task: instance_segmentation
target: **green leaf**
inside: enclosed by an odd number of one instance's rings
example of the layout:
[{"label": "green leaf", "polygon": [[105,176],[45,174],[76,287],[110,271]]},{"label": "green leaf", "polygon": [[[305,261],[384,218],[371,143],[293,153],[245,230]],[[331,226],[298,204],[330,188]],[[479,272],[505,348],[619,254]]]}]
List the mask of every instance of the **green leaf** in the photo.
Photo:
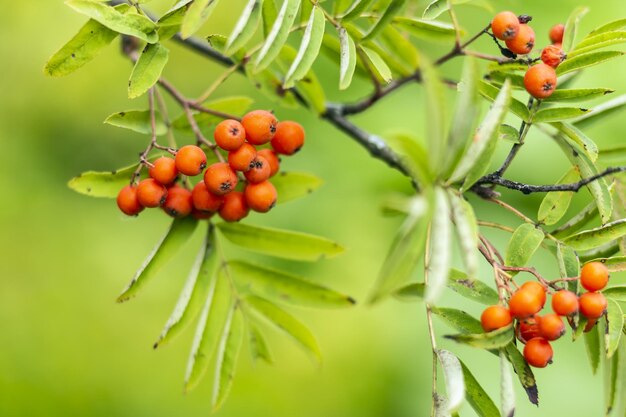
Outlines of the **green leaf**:
[{"label": "green leaf", "polygon": [[194,264],[190,272],[176,304],[158,339],[154,345],[154,348],[164,345],[175,338],[182,331],[198,316],[209,293],[213,291],[215,286],[218,263],[217,255],[215,250],[214,231],[211,229],[197,256]]},{"label": "green leaf", "polygon": [[425,90],[426,104],[426,117],[428,121],[426,128],[427,138],[427,149],[431,163],[431,167],[441,169],[445,153],[447,129],[447,122],[446,118],[447,108],[445,92],[445,87],[435,66],[426,57],[421,57],[421,71],[422,81]]},{"label": "green leaf", "polygon": [[591,111],[588,109],[580,108],[558,107],[554,108],[548,108],[538,111],[533,118],[533,122],[537,123],[546,122],[556,122],[561,121],[567,119],[571,119],[579,117]]},{"label": "green leaf", "polygon": [[598,215],[598,207],[595,201],[592,201],[573,217],[565,223],[556,229],[552,232],[553,236],[560,238],[568,236],[572,234],[578,230]]},{"label": "green leaf", "polygon": [[431,305],[436,303],[447,283],[448,279],[451,260],[451,228],[450,219],[451,213],[449,204],[444,189],[437,187],[435,190],[435,202],[433,210],[433,216],[428,244],[429,254],[426,267],[428,272],[428,277],[425,296],[425,302]]},{"label": "green leaf", "polygon": [[389,55],[393,57],[405,68],[406,68],[409,74],[414,73],[419,65],[419,52],[412,42],[406,38],[394,27],[388,24],[383,30],[381,35],[378,40],[381,44],[384,50],[388,51]]},{"label": "green leaf", "polygon": [[564,242],[576,250],[586,250],[595,248],[615,240],[626,235],[626,219],[622,219],[593,229],[580,232],[564,239]]},{"label": "green leaf", "polygon": [[297,172],[281,172],[270,179],[271,183],[275,186],[278,196],[277,204],[281,204],[307,196],[320,187],[323,183],[321,179],[309,173]]},{"label": "green leaf", "polygon": [[97,21],[108,28],[116,32],[136,37],[149,43],[154,43],[158,41],[157,27],[155,23],[145,16],[134,13],[130,13],[124,14],[117,9],[97,0],[67,0],[66,4],[77,12]]},{"label": "green leaf", "polygon": [[240,310],[235,306],[231,310],[225,324],[216,355],[216,362],[213,387],[212,402],[212,408],[213,412],[217,411],[223,404],[230,391],[232,385],[243,337],[244,325]]},{"label": "green leaf", "polygon": [[338,29],[340,45],[340,82],[339,87],[342,91],[350,86],[356,67],[357,59],[355,43],[354,42],[343,26]]},{"label": "green leaf", "polygon": [[470,0],[433,0],[426,8],[424,12],[422,17],[425,19],[435,19],[445,12],[449,10],[452,5],[459,5],[468,4],[480,7],[488,11],[493,12],[493,8],[488,1]]},{"label": "green leaf", "polygon": [[350,7],[345,11],[341,17],[342,20],[346,21],[351,20],[360,16],[368,7],[374,0],[354,0]]},{"label": "green leaf", "polygon": [[607,358],[611,358],[616,352],[619,346],[623,328],[625,323],[624,318],[624,314],[620,306],[617,301],[611,298],[607,298],[608,305],[606,318],[607,322],[607,331],[605,335],[605,345]]},{"label": "green leaf", "polygon": [[344,248],[337,243],[328,239],[310,234],[250,225],[241,223],[228,223],[222,222],[217,225],[222,234],[231,242],[246,249],[266,255],[287,259],[303,261],[319,261],[325,258],[331,258],[343,252]]},{"label": "green leaf", "polygon": [[598,156],[598,162],[605,165],[616,164],[622,165],[626,163],[626,146],[615,146],[613,147],[605,148],[600,150]]},{"label": "green leaf", "polygon": [[124,302],[135,296],[142,287],[153,278],[171,259],[183,246],[183,245],[192,235],[197,225],[197,221],[191,217],[174,219],[170,227],[148,256],[141,267],[136,273],[128,285],[118,297],[116,302]]},{"label": "green leaf", "polygon": [[187,9],[181,27],[181,35],[183,39],[188,38],[201,28],[201,27],[209,18],[218,2],[218,0],[194,0]]},{"label": "green leaf", "polygon": [[[308,105],[312,109],[319,115],[323,115],[326,110],[326,102],[324,90],[313,70],[311,68],[302,80],[296,82],[296,88],[301,97]],[[288,45],[284,45],[280,52],[279,58],[277,61],[278,65],[286,71],[290,64],[296,59],[297,53],[295,49]],[[285,90],[281,88],[275,91],[280,91],[283,95]]]},{"label": "green leaf", "polygon": [[132,71],[128,86],[128,97],[132,99],[141,96],[157,83],[161,76],[162,71],[167,63],[169,56],[169,50],[160,44],[156,43],[147,45],[142,52]]},{"label": "green leaf", "polygon": [[[615,286],[607,288],[603,291],[604,295],[613,299],[617,301],[626,302],[626,284],[621,286]],[[615,269],[615,263],[610,262],[612,258],[608,258],[605,264],[610,272],[621,271],[626,270],[626,257],[616,257],[620,259],[619,265],[619,269]]]},{"label": "green leaf", "polygon": [[456,33],[453,25],[444,22],[421,19],[405,17],[395,17],[392,21],[393,25],[419,39],[441,42],[446,42],[454,39]]},{"label": "green leaf", "polygon": [[499,299],[496,291],[481,281],[470,278],[466,273],[455,269],[451,269],[448,283],[448,287],[462,296],[475,301],[488,305],[492,305],[497,304]]},{"label": "green leaf", "polygon": [[224,50],[225,55],[230,56],[241,49],[253,36],[258,26],[261,16],[261,12],[263,5],[263,0],[249,0],[229,37]]},{"label": "green leaf", "polygon": [[383,30],[400,11],[402,7],[403,7],[407,0],[391,0],[379,18],[377,18],[375,24],[371,27],[362,40],[365,41],[373,39]]},{"label": "green leaf", "polygon": [[267,35],[264,43],[255,61],[255,71],[258,72],[268,67],[279,54],[289,35],[291,27],[297,14],[300,4],[300,0],[284,0],[270,31]]},{"label": "green leaf", "polygon": [[619,349],[613,357],[609,361],[605,361],[605,386],[607,410],[606,417],[622,417],[626,412],[626,400],[623,394],[626,389],[626,343],[622,342]]},{"label": "green leaf", "polygon": [[[563,278],[579,276],[580,268],[580,262],[577,254],[571,247],[557,243],[556,252],[560,277]],[[567,284],[568,289],[574,293],[578,293],[578,281],[569,281]]]},{"label": "green leaf", "polygon": [[483,330],[480,321],[463,311],[450,308],[443,308],[431,307],[431,311],[440,318],[447,324],[452,327],[465,334],[481,333]]},{"label": "green leaf", "polygon": [[272,356],[268,346],[265,338],[259,328],[255,324],[248,322],[249,344],[250,352],[254,361],[261,359],[268,364],[272,364],[273,362]]},{"label": "green leaf", "polygon": [[78,32],[74,37],[70,40],[49,59],[44,69],[44,73],[49,76],[59,77],[69,75],[83,66],[92,60],[107,46],[117,37],[118,33],[101,24],[97,20],[90,19]]},{"label": "green leaf", "polygon": [[471,205],[462,197],[457,196],[454,192],[448,190],[448,195],[455,229],[467,273],[470,279],[474,279],[478,271],[478,227],[475,214]]},{"label": "green leaf", "polygon": [[543,241],[544,237],[544,233],[533,225],[527,223],[523,223],[514,232],[508,244],[505,255],[505,265],[515,267],[522,267],[526,266]]},{"label": "green leaf", "polygon": [[587,37],[576,46],[574,50],[567,54],[569,59],[579,55],[592,51],[614,45],[624,43],[626,42],[626,31],[612,31],[610,32],[606,32],[592,36]]},{"label": "green leaf", "polygon": [[590,38],[595,36],[606,32],[610,32],[626,27],[626,19],[622,18],[615,20],[605,24],[591,31],[585,38],[586,39]]},{"label": "green leaf", "polygon": [[572,58],[568,58],[559,65],[556,70],[558,77],[570,72],[579,70],[593,66],[623,55],[624,53],[620,51],[599,51],[597,52],[591,52],[579,55]]},{"label": "green leaf", "polygon": [[255,311],[294,339],[294,341],[302,347],[317,363],[321,363],[322,358],[320,349],[314,335],[311,332],[306,326],[286,311],[266,300],[258,297],[249,296],[245,298],[245,302]]},{"label": "green leaf", "polygon": [[456,182],[465,179],[461,190],[468,190],[489,168],[490,163],[498,141],[498,137],[499,128],[503,121],[508,111],[511,97],[511,88],[510,83],[506,82],[495,100],[493,105],[487,114],[464,155],[450,178],[449,182]]},{"label": "green leaf", "polygon": [[365,46],[361,45],[359,47],[363,52],[372,70],[375,74],[379,78],[386,83],[390,82],[392,78],[392,73],[389,67],[385,61],[381,57],[378,53],[371,49]]},{"label": "green leaf", "polygon": [[596,161],[598,154],[598,148],[594,141],[591,139],[583,132],[572,124],[564,122],[556,122],[551,124],[556,128],[568,138],[574,142],[579,145],[586,154],[591,161],[594,162]]},{"label": "green leaf", "polygon": [[278,9],[277,11],[275,0],[264,0],[262,6],[262,13],[263,29],[264,37],[267,38],[271,31],[278,14]]},{"label": "green leaf", "polygon": [[396,298],[402,301],[410,302],[417,301],[422,301],[424,296],[425,288],[426,288],[424,283],[413,283],[402,287],[396,290],[393,294]]},{"label": "green leaf", "polygon": [[[250,98],[245,96],[232,96],[217,99],[213,101],[203,103],[203,106],[209,109],[229,114],[238,115],[243,115],[252,105],[254,101]],[[204,112],[197,112],[192,115],[201,130],[208,129],[210,129],[223,120],[223,118]],[[192,129],[186,114],[183,113],[172,121],[172,127],[177,130],[192,133]]]},{"label": "green leaf", "polygon": [[386,134],[384,139],[391,148],[399,155],[402,164],[408,171],[412,179],[422,186],[431,184],[434,178],[430,166],[429,155],[421,141],[409,134],[400,132]]},{"label": "green leaf", "polygon": [[517,348],[514,343],[509,343],[504,349],[507,355],[508,360],[510,361],[516,374],[521,384],[525,390],[530,402],[533,404],[538,405],[538,391],[535,378],[532,370],[522,355]]},{"label": "green leaf", "polygon": [[501,417],[498,409],[488,394],[482,387],[464,363],[461,361],[462,370],[466,389],[465,395],[467,401],[479,417]]},{"label": "green leaf", "polygon": [[[596,374],[600,363],[600,335],[598,326],[594,326],[589,332],[584,333],[584,339],[587,355],[591,365],[592,371],[594,375]],[[582,326],[583,328],[586,326]]]},{"label": "green leaf", "polygon": [[604,96],[612,93],[616,90],[605,88],[587,88],[583,89],[569,89],[555,90],[552,95],[542,101],[549,102],[575,102],[589,100]]},{"label": "green leaf", "polygon": [[330,308],[347,307],[355,304],[355,300],[350,297],[327,288],[286,273],[241,261],[235,261],[228,263],[235,281],[241,289],[252,294],[280,302],[304,306]]},{"label": "green leaf", "polygon": [[116,198],[121,188],[129,184],[131,177],[137,168],[137,164],[111,171],[105,171],[101,172],[93,171],[87,171],[71,179],[68,183],[68,187],[79,193],[93,197]]},{"label": "green leaf", "polygon": [[[524,121],[529,123],[530,119],[530,113],[528,107],[517,99],[511,98],[510,105],[510,110]],[[500,89],[485,82],[482,80],[479,84],[479,91],[481,95],[491,101],[495,101],[498,96],[500,92]]]},{"label": "green leaf", "polygon": [[447,350],[437,349],[436,353],[444,373],[445,379],[447,398],[447,412],[453,412],[459,409],[465,398],[465,383],[463,373],[463,369],[459,360],[456,356]]},{"label": "green leaf", "polygon": [[578,127],[587,127],[596,122],[601,121],[606,117],[622,109],[626,104],[626,94],[624,94],[595,107],[592,112],[590,112],[580,117],[573,121]]},{"label": "green leaf", "polygon": [[502,124],[499,128],[499,139],[508,141],[514,143],[519,143],[519,130],[512,126],[506,124]]},{"label": "green leaf", "polygon": [[[104,122],[105,123],[114,126],[127,129],[144,134],[152,134],[150,110],[127,110],[110,115]],[[167,128],[160,113],[155,113],[155,131],[157,135],[163,135],[167,133]]]},{"label": "green leaf", "polygon": [[500,376],[501,399],[501,410],[502,416],[509,416],[511,417],[515,415],[515,395],[511,371],[509,364],[506,359],[505,353],[501,351],[499,357],[500,355],[501,378]]},{"label": "green leaf", "polygon": [[486,349],[495,349],[504,347],[512,341],[514,337],[513,327],[510,325],[508,326],[491,332],[485,333],[468,334],[448,335],[444,336],[445,338],[453,340],[459,343],[468,345],[474,347]]},{"label": "green leaf", "polygon": [[589,7],[579,6],[572,11],[566,22],[565,27],[562,45],[562,49],[567,52],[573,47],[576,37],[579,23],[583,16],[585,16],[589,10]]},{"label": "green leaf", "polygon": [[294,86],[296,81],[303,79],[308,73],[319,53],[324,33],[326,20],[323,11],[319,6],[315,6],[312,10],[311,14],[304,32],[302,41],[295,59],[286,74],[284,85],[285,88],[290,88]]},{"label": "green leaf", "polygon": [[[573,192],[552,192],[547,194],[542,201],[538,211],[538,221],[546,225],[552,225],[558,222],[566,213],[574,194]],[[576,168],[574,166],[558,180],[557,184],[567,184],[579,181],[580,176]]]}]

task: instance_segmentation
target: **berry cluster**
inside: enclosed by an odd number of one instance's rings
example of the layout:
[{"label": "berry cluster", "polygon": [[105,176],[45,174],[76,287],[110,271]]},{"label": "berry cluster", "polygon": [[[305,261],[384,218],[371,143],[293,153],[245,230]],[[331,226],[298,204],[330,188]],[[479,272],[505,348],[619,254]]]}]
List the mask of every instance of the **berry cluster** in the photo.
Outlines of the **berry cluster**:
[{"label": "berry cluster", "polygon": [[[221,161],[207,167],[207,156],[199,146],[188,145],[172,152],[175,158],[161,157],[149,164],[149,178],[123,188],[118,194],[117,203],[122,212],[130,216],[138,215],[144,208],[160,207],[172,217],[183,217],[191,215],[198,219],[207,219],[217,212],[224,221],[234,222],[246,217],[250,210],[266,213],[276,204],[277,191],[269,179],[279,171],[280,161],[278,155],[293,155],[303,146],[305,137],[304,128],[294,121],[279,122],[270,111],[256,110],[245,115],[240,121],[232,119],[224,120],[217,125],[214,132],[216,154]],[[191,189],[176,183],[180,174],[190,177],[198,176],[204,172],[203,179]],[[227,163],[219,149],[227,152]],[[261,149],[256,148],[268,143],[272,146]]]},{"label": "berry cluster", "polygon": [[[557,77],[555,69],[567,57],[561,48],[564,31],[564,25],[558,24],[551,28],[549,35],[552,44],[543,49],[541,55],[541,62],[530,67],[524,75],[524,85],[528,93],[537,99],[544,99],[552,95],[557,85]],[[491,29],[494,36],[500,40],[504,40],[509,51],[514,54],[527,55],[531,53],[535,44],[535,32],[528,24],[529,20],[528,16],[523,15],[518,17],[513,12],[505,11],[496,15],[491,23]]]},{"label": "berry cluster", "polygon": [[588,319],[584,332],[591,330],[599,318],[606,314],[607,302],[603,294],[599,292],[607,285],[609,278],[609,272],[605,265],[599,262],[592,262],[585,265],[581,270],[579,280],[582,287],[588,291],[578,296],[573,292],[561,289],[552,294],[551,305],[553,312],[540,316],[539,312],[543,309],[546,302],[547,287],[534,281],[524,283],[518,290],[513,293],[508,302],[508,308],[501,305],[490,306],[484,310],[481,316],[481,324],[486,333],[508,326],[516,320],[516,338],[525,345],[523,354],[527,363],[532,366],[542,368],[552,363],[553,351],[549,342],[557,340],[565,334],[565,326],[562,317],[572,318],[579,313]]}]

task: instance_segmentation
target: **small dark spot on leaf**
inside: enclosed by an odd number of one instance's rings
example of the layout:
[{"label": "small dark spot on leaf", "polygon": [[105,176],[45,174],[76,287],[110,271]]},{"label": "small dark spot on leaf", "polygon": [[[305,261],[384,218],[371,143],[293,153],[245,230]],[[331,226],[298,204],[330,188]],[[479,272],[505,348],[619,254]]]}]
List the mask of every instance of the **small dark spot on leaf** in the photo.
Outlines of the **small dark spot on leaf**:
[{"label": "small dark spot on leaf", "polygon": [[116,175],[117,173],[117,171],[116,170],[112,170],[111,173],[111,175]]},{"label": "small dark spot on leaf", "polygon": [[86,190],[89,194],[92,190],[89,186]]},{"label": "small dark spot on leaf", "polygon": [[124,117],[126,114],[126,112],[121,112],[119,113],[120,117]]},{"label": "small dark spot on leaf", "polygon": [[466,279],[462,279],[464,280],[458,280],[457,282],[462,285],[473,289],[474,287],[474,281],[472,280]]},{"label": "small dark spot on leaf", "polygon": [[72,58],[75,58],[75,54],[73,52],[71,55]]}]

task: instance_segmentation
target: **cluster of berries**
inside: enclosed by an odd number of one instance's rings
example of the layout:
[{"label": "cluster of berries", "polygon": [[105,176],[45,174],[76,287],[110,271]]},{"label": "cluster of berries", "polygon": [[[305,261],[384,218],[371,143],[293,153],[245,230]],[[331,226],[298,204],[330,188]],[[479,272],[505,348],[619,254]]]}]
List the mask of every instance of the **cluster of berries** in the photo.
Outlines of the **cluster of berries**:
[{"label": "cluster of berries", "polygon": [[[224,221],[232,222],[241,220],[252,210],[259,212],[268,212],[276,203],[277,191],[269,179],[279,171],[280,160],[278,155],[293,155],[303,146],[305,137],[304,128],[294,121],[279,122],[271,112],[257,109],[245,115],[240,121],[232,119],[222,121],[215,127],[214,136],[216,146],[228,153],[226,162],[217,162],[207,167],[207,156],[200,147],[192,145],[184,146],[174,152],[175,158],[161,157],[149,165],[149,178],[123,188],[118,194],[117,203],[122,212],[130,216],[135,216],[145,208],[161,207],[171,217],[183,217],[191,215],[198,219],[207,219],[217,212]],[[176,183],[180,173],[190,178],[204,173],[203,180],[198,182],[192,190]],[[261,149],[256,148],[268,143],[272,146]],[[237,191],[238,184],[242,184],[241,191]]]},{"label": "cluster of berries", "polygon": [[549,342],[559,339],[565,332],[565,325],[561,317],[571,318],[579,313],[588,319],[585,329],[586,333],[593,328],[599,318],[606,314],[607,304],[606,298],[599,291],[606,287],[609,279],[609,272],[605,265],[599,262],[590,262],[583,267],[579,278],[581,286],[588,291],[578,296],[573,292],[566,290],[559,290],[552,294],[551,304],[553,312],[542,316],[538,314],[543,308],[546,302],[546,287],[537,282],[526,282],[510,297],[508,308],[501,305],[490,306],[484,310],[481,316],[481,324],[486,333],[508,326],[516,319],[516,337],[525,345],[523,354],[527,363],[532,366],[542,368],[552,363],[553,351]]},{"label": "cluster of berries", "polygon": [[[552,44],[543,49],[541,55],[541,63],[531,66],[525,74],[524,79],[524,85],[529,94],[538,99],[544,99],[552,95],[557,85],[557,77],[555,69],[567,57],[562,48],[562,43],[564,31],[564,24],[557,24],[550,29],[549,36]],[[518,17],[513,12],[505,11],[496,15],[491,23],[491,29],[494,36],[500,40],[504,40],[508,49],[515,54],[526,55],[532,52],[535,44],[535,32],[528,24],[529,18],[523,15]]]}]

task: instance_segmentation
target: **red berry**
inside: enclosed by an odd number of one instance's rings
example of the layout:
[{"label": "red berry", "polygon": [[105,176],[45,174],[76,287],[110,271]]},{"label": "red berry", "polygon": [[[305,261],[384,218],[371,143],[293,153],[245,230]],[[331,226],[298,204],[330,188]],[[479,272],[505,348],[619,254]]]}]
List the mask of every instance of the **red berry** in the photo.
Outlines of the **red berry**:
[{"label": "red berry", "polygon": [[552,362],[553,354],[553,350],[549,342],[541,337],[537,337],[528,341],[524,348],[523,355],[528,364],[534,367],[543,368]]},{"label": "red berry", "polygon": [[601,317],[606,313],[607,307],[607,301],[603,294],[594,292],[589,292],[581,295],[579,299],[580,311],[581,314],[589,319],[597,319]]},{"label": "red berry", "polygon": [[507,326],[512,323],[512,319],[510,311],[505,307],[498,305],[493,305],[486,308],[481,315],[481,323],[482,327],[485,332],[490,332]]},{"label": "red berry", "polygon": [[174,182],[178,174],[178,169],[177,171],[175,160],[171,158],[167,157],[160,157],[154,161],[153,166],[149,168],[149,173],[150,177],[154,179],[160,183],[164,185],[168,185]]},{"label": "red berry", "polygon": [[529,54],[532,50],[534,46],[535,42],[535,34],[533,29],[529,25],[525,24],[520,24],[519,28],[518,33],[514,38],[509,39],[505,41],[507,48],[511,51],[516,54],[523,55]]},{"label": "red berry", "polygon": [[565,53],[562,50],[560,46],[550,45],[543,49],[541,55],[541,59],[545,64],[550,66],[556,69],[560,64],[566,57]]},{"label": "red berry", "polygon": [[257,156],[257,158],[253,161],[251,165],[251,169],[245,172],[244,175],[248,182],[253,183],[258,183],[262,182],[266,180],[270,177],[271,172],[271,168],[268,162],[265,158],[261,156]]},{"label": "red berry", "polygon": [[208,190],[204,182],[200,180],[192,190],[192,196],[193,204],[194,208],[202,212],[208,212],[210,213],[218,211],[221,206],[223,202],[223,196],[219,196],[212,193]]},{"label": "red berry", "polygon": [[163,185],[154,179],[149,178],[141,181],[137,187],[137,197],[139,202],[142,206],[152,208],[161,206],[165,201],[168,191]]},{"label": "red berry", "polygon": [[199,175],[206,166],[207,160],[206,155],[202,149],[194,145],[186,145],[179,149],[175,158],[176,167],[178,171],[188,176],[194,176]]},{"label": "red berry", "polygon": [[539,324],[540,320],[541,320],[540,316],[536,315],[519,321],[516,331],[517,337],[521,342],[525,344],[530,340],[536,337],[540,337]]},{"label": "red berry", "polygon": [[168,214],[173,217],[187,217],[193,211],[192,193],[185,188],[178,186],[169,187],[167,196],[162,208]]},{"label": "red berry", "polygon": [[244,144],[246,137],[246,132],[242,124],[236,120],[229,119],[221,122],[215,127],[214,135],[215,143],[221,148],[227,151],[234,151],[240,148]]},{"label": "red berry", "polygon": [[560,43],[558,44],[562,43],[565,28],[563,24],[557,24],[550,29],[549,35],[550,39],[553,44]]},{"label": "red berry", "polygon": [[215,195],[224,195],[234,190],[237,185],[238,181],[237,175],[231,168],[228,163],[219,162],[208,167],[204,175],[204,182],[208,190]]},{"label": "red berry", "polygon": [[536,294],[539,299],[541,304],[542,309],[546,302],[546,288],[541,284],[535,281],[528,281],[523,284],[520,288],[520,290],[528,290]]},{"label": "red berry", "polygon": [[565,333],[565,326],[560,316],[556,314],[550,313],[543,316],[539,322],[539,330],[543,338],[549,341],[557,340],[559,338]]},{"label": "red berry", "polygon": [[541,99],[549,97],[554,91],[557,85],[557,78],[555,70],[550,66],[543,63],[539,63],[531,67],[526,73],[524,77],[524,84],[527,92],[537,99]]},{"label": "red berry", "polygon": [[584,265],[581,270],[580,277],[581,286],[587,290],[593,292],[602,290],[608,284],[609,276],[608,268],[602,262],[592,262]]},{"label": "red berry", "polygon": [[239,221],[248,215],[249,211],[244,195],[244,194],[238,191],[234,191],[224,195],[224,202],[218,213],[222,219],[228,222],[235,222]]},{"label": "red berry", "polygon": [[305,140],[305,133],[303,127],[298,123],[291,121],[285,121],[278,123],[276,128],[276,132],[271,142],[272,147],[277,154],[292,155],[301,149]]},{"label": "red berry", "polygon": [[575,293],[565,290],[560,290],[555,293],[552,297],[552,308],[555,313],[564,316],[569,316],[573,315],[577,313],[579,309],[579,305],[578,298]]},{"label": "red berry", "polygon": [[123,188],[119,191],[117,198],[117,204],[120,210],[125,214],[129,216],[135,216],[141,212],[144,208],[140,203],[137,196],[137,187],[128,185]]},{"label": "red berry", "polygon": [[277,119],[272,113],[264,110],[256,110],[248,113],[243,117],[241,123],[244,127],[246,133],[246,137],[249,142],[254,145],[261,145],[270,141],[273,137],[276,131]]},{"label": "red berry", "polygon": [[247,172],[252,166],[252,162],[257,156],[257,152],[254,146],[247,143],[244,143],[240,148],[235,151],[230,152],[228,156],[228,162],[232,169],[238,171]]},{"label": "red berry", "polygon": [[267,160],[270,166],[271,171],[270,173],[270,177],[274,176],[279,171],[280,165],[280,160],[277,154],[271,149],[265,149],[258,151],[257,155],[261,156]]},{"label": "red berry", "polygon": [[533,316],[541,310],[543,305],[539,296],[536,292],[529,290],[524,290],[520,289],[512,295],[509,301],[509,308],[512,316],[518,319],[524,319]]},{"label": "red berry", "polygon": [[504,11],[497,14],[493,19],[491,23],[491,28],[492,32],[497,39],[504,40],[513,39],[517,34],[519,30],[520,25],[519,20],[517,15],[512,12],[508,11]]},{"label": "red berry", "polygon": [[251,183],[247,184],[244,193],[247,204],[249,208],[255,211],[264,213],[269,211],[276,204],[277,198],[277,192],[273,184],[268,181],[264,181],[256,184]]}]

